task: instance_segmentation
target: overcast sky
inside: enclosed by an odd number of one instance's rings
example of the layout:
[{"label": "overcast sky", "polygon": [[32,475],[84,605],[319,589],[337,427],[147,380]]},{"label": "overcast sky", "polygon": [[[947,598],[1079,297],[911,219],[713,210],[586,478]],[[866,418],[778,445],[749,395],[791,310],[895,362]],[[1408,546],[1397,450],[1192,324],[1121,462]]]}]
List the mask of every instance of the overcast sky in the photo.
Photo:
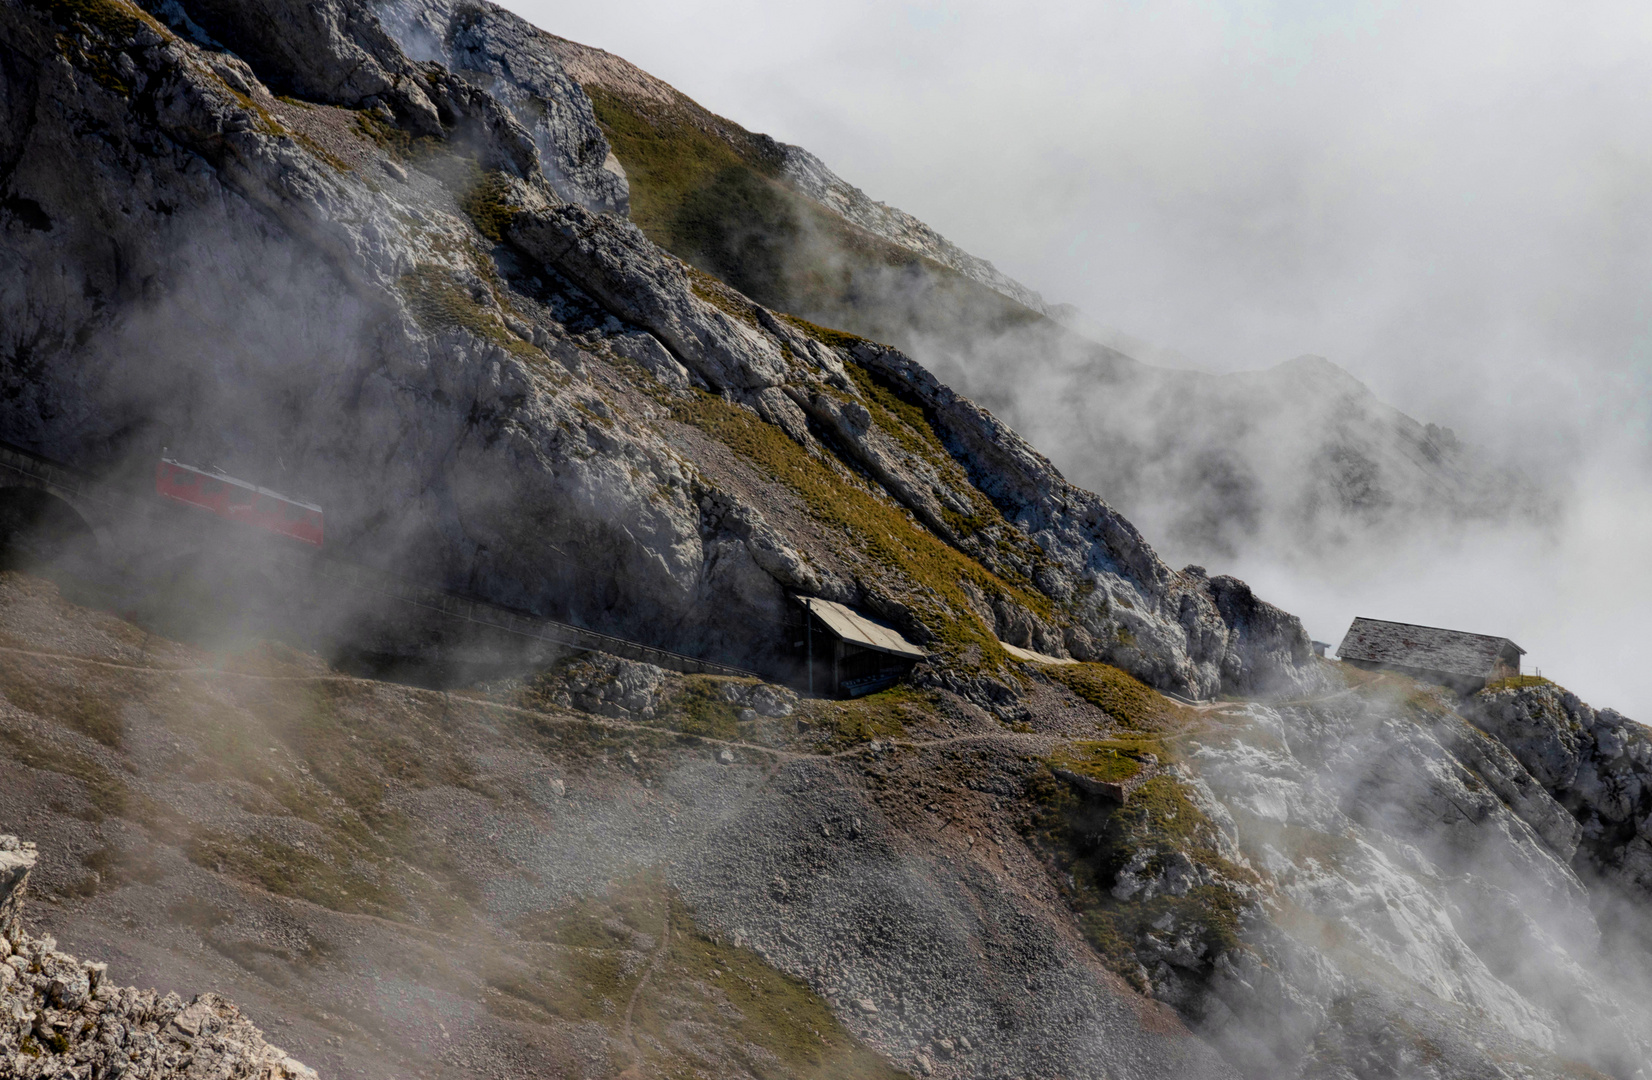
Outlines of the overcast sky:
[{"label": "overcast sky", "polygon": [[[506,4],[551,31],[620,54],[742,125],[807,147],[870,195],[911,212],[1047,296],[1215,371],[1266,366],[1306,352],[1330,357],[1403,409],[1512,455],[1589,458],[1577,484],[1601,512],[1575,522],[1569,546],[1542,552],[1516,538],[1505,566],[1461,553],[1458,568],[1376,567],[1370,579],[1432,581],[1413,608],[1443,620],[1494,616],[1519,627],[1565,667],[1652,716],[1652,694],[1639,692],[1644,610],[1652,595],[1645,554],[1652,545],[1652,435],[1652,4],[1624,2],[1307,2],[871,3],[511,0]],[[1271,584],[1269,595],[1329,625],[1372,598],[1350,581],[1345,595],[1293,586],[1290,571],[1254,564],[1240,568]],[[1494,605],[1478,599],[1508,583]]]}]

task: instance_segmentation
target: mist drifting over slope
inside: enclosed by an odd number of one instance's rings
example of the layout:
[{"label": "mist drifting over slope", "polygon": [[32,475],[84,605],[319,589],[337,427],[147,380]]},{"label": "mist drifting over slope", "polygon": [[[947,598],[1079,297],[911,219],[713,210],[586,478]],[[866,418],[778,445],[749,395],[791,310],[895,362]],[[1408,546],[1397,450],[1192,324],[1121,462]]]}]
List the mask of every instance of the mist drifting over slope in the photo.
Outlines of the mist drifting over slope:
[{"label": "mist drifting over slope", "polygon": [[[1652,256],[1648,92],[1652,19],[1627,3],[1564,11],[1553,5],[1460,3],[1411,8],[1364,2],[1323,9],[1276,3],[1058,5],[1030,12],[977,3],[765,8],[743,2],[678,6],[642,2],[579,10],[523,1],[515,9],[576,39],[611,48],[746,126],[807,147],[869,193],[913,213],[1045,295],[1155,348],[1125,348],[1140,359],[1219,372],[1263,370],[1306,352],[1327,357],[1410,417],[1450,428],[1486,461],[1519,469],[1555,501],[1533,514],[1458,528],[1282,546],[1264,531],[1242,545],[1190,545],[1160,526],[1175,509],[1144,492],[1101,491],[1132,516],[1172,562],[1197,561],[1244,576],[1305,618],[1315,636],[1335,643],[1355,613],[1507,634],[1531,651],[1527,663],[1633,715],[1652,716],[1652,702],[1632,666],[1637,611],[1652,594],[1638,554],[1652,510],[1646,260]],[[1019,393],[1014,421],[1076,481],[1085,484],[1092,447],[1046,418],[1020,375],[1048,359],[1029,354],[1008,374]]]}]

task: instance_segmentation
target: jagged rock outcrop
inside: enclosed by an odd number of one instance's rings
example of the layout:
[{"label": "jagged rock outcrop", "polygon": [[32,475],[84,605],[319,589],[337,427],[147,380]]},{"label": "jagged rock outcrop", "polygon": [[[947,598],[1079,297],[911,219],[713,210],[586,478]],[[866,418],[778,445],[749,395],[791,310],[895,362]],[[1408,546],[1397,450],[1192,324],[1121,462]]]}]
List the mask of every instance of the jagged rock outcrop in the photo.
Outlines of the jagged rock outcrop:
[{"label": "jagged rock outcrop", "polygon": [[558,62],[555,54],[540,45],[545,33],[513,13],[491,5],[456,4],[447,0],[399,0],[379,6],[378,15],[409,56],[438,62],[480,86],[506,106],[519,123],[533,136],[547,180],[560,197],[593,210],[625,214],[629,204],[625,173],[596,124],[589,99]]},{"label": "jagged rock outcrop", "polygon": [[[1234,837],[1227,864],[1184,844],[1193,865],[1239,865],[1260,875],[1248,896],[1238,948],[1219,949],[1189,911],[1170,909],[1132,943],[1142,983],[1176,1006],[1253,1076],[1478,1076],[1485,1053],[1549,1076],[1578,1060],[1618,1078],[1643,1077],[1651,1061],[1642,966],[1645,896],[1635,878],[1633,827],[1614,793],[1638,790],[1646,775],[1632,747],[1646,745],[1647,730],[1612,713],[1596,714],[1554,687],[1491,692],[1463,705],[1397,681],[1324,695],[1288,706],[1248,705],[1227,715],[1221,738],[1194,737],[1182,782],[1208,799],[1204,815]],[[1615,828],[1619,843],[1602,859],[1590,846]],[[1161,855],[1136,861],[1156,867],[1168,888],[1171,862]],[[1595,763],[1597,729],[1610,756]]]},{"label": "jagged rock outcrop", "polygon": [[[872,607],[934,642],[982,609],[989,633],[1047,652],[1109,659],[1162,686],[1194,695],[1302,682],[1306,640],[1286,616],[1221,604],[1215,583],[1171,572],[1127,521],[1096,497],[1076,489],[1009,429],[894,351],[796,325],[687,268],[621,219],[568,204],[565,193],[598,202],[601,184],[569,181],[572,160],[590,161],[588,113],[560,112],[529,134],[512,110],[536,112],[521,94],[573,95],[532,33],[482,8],[434,35],[483,87],[431,61],[414,62],[365,5],[218,4],[188,17],[205,45],[124,4],[52,14],[11,0],[4,6],[6,99],[16,114],[0,166],[6,190],[0,340],[8,438],[93,469],[148,457],[163,446],[317,498],[328,508],[329,546],[509,603],[682,649],[774,669],[787,659],[775,633],[789,588]],[[986,569],[972,600],[955,591],[958,572],[888,548],[891,527],[946,561],[948,548]],[[885,524],[838,536],[835,505],[862,500]],[[753,454],[794,479],[752,483]],[[878,404],[880,392],[912,399],[916,413]],[[90,150],[75,135],[90,124],[106,133]],[[559,143],[547,180],[545,140]]]},{"label": "jagged rock outcrop", "polygon": [[35,845],[0,834],[0,1073],[15,1080],[55,1077],[121,1077],[144,1080],[316,1080],[316,1072],[265,1041],[262,1033],[241,1015],[235,1005],[210,992],[185,1002],[176,996],[112,985],[105,964],[82,960],[57,950],[55,938],[28,935],[21,923],[23,893],[36,858]]},{"label": "jagged rock outcrop", "polygon": [[786,183],[849,223],[912,254],[931,260],[991,289],[1034,312],[1045,313],[1046,307],[1038,293],[1000,271],[990,262],[970,254],[913,215],[873,199],[837,175],[815,155],[801,147],[735,130],[735,125],[707,113],[674,88],[612,53],[551,35],[544,35],[549,52],[582,85],[601,88],[694,118],[692,122],[705,125],[718,137],[740,145],[748,140],[761,140],[767,161]]},{"label": "jagged rock outcrop", "polygon": [[1469,701],[1468,714],[1476,724],[1500,740],[1544,789],[1576,820],[1569,844],[1576,849],[1578,869],[1611,884],[1642,903],[1652,898],[1652,731],[1609,708],[1597,711],[1557,685],[1543,684],[1486,689]]}]

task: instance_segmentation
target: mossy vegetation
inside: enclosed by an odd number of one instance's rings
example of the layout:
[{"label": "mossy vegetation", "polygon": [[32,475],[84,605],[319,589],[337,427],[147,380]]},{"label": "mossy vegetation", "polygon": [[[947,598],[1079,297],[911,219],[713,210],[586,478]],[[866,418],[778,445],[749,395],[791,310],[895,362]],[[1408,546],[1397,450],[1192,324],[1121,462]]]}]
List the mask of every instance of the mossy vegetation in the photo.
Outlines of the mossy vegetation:
[{"label": "mossy vegetation", "polygon": [[869,339],[844,331],[824,327],[794,315],[784,314],[779,316],[809,337],[833,348],[852,349],[858,344],[865,343]]},{"label": "mossy vegetation", "polygon": [[1008,659],[993,633],[980,621],[960,583],[967,581],[985,596],[1004,595],[1031,609],[1048,608],[1048,598],[1005,581],[925,529],[885,495],[832,466],[750,412],[702,391],[690,398],[670,402],[676,420],[693,425],[746,458],[766,476],[781,483],[798,496],[810,514],[847,553],[855,553],[882,578],[882,583],[912,608],[935,649],[966,664],[965,650],[976,648],[975,663],[998,664]]},{"label": "mossy vegetation", "polygon": [[510,197],[511,190],[509,176],[499,171],[482,172],[478,168],[476,178],[464,188],[459,197],[460,206],[479,233],[495,244],[502,243],[510,224],[518,209]]},{"label": "mossy vegetation", "polygon": [[[1174,744],[1160,736],[1128,734],[1112,739],[1076,743],[1053,754],[1031,788],[1040,810],[1033,826],[1034,838],[1060,870],[1084,932],[1112,970],[1143,989],[1144,958],[1152,958],[1151,939],[1160,934],[1191,935],[1200,945],[1207,963],[1224,951],[1244,948],[1240,935],[1241,920],[1250,902],[1244,891],[1258,883],[1257,875],[1224,856],[1216,826],[1198,807],[1184,781],[1172,771],[1153,775],[1133,788],[1122,806],[1108,799],[1089,796],[1053,774],[1056,767],[1079,772],[1098,780],[1117,782],[1138,776],[1149,755],[1161,763],[1175,758]],[[1125,869],[1144,881],[1160,880],[1160,885],[1120,898],[1112,893]],[[1164,876],[1181,879],[1173,888]]]},{"label": "mossy vegetation", "polygon": [[1550,680],[1538,675],[1519,675],[1491,681],[1484,688],[1484,692],[1491,693],[1508,690],[1525,689],[1557,685]]},{"label": "mossy vegetation", "polygon": [[1066,687],[1081,698],[1105,712],[1122,727],[1141,731],[1160,730],[1187,720],[1191,712],[1120,669],[1103,663],[1081,663],[1066,665],[1049,665],[1040,669],[1045,676]]},{"label": "mossy vegetation", "polygon": [[480,301],[445,268],[430,264],[424,264],[403,275],[398,282],[398,286],[420,325],[430,333],[459,328],[524,358],[537,362],[544,359],[542,352],[514,335],[505,326],[500,312]]},{"label": "mossy vegetation", "polygon": [[498,973],[489,983],[502,993],[489,1002],[494,1012],[529,1022],[544,1014],[597,1024],[623,1036],[627,1009],[631,1006],[632,1068],[642,1075],[685,1078],[737,1072],[765,1078],[817,1078],[821,1080],[892,1080],[902,1076],[840,1025],[827,1003],[801,982],[779,972],[751,950],[704,931],[656,871],[644,871],[602,893],[524,918],[512,927],[537,951],[533,965]]},{"label": "mossy vegetation", "polygon": [[598,121],[630,180],[631,219],[655,242],[764,304],[784,307],[786,264],[800,233],[795,194],[776,181],[784,160],[778,145],[684,102],[678,105],[633,101],[595,85],[587,87]]}]

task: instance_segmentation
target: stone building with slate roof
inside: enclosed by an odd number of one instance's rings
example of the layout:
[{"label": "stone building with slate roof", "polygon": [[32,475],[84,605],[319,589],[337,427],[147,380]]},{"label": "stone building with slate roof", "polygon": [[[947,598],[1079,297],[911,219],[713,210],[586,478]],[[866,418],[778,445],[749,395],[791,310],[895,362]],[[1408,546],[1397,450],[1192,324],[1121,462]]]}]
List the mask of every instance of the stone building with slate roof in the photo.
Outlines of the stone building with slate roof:
[{"label": "stone building with slate roof", "polygon": [[1488,682],[1520,675],[1520,658],[1526,651],[1507,638],[1357,617],[1337,650],[1341,661],[1370,670],[1395,670],[1420,679],[1445,685],[1466,694],[1481,690]]}]

